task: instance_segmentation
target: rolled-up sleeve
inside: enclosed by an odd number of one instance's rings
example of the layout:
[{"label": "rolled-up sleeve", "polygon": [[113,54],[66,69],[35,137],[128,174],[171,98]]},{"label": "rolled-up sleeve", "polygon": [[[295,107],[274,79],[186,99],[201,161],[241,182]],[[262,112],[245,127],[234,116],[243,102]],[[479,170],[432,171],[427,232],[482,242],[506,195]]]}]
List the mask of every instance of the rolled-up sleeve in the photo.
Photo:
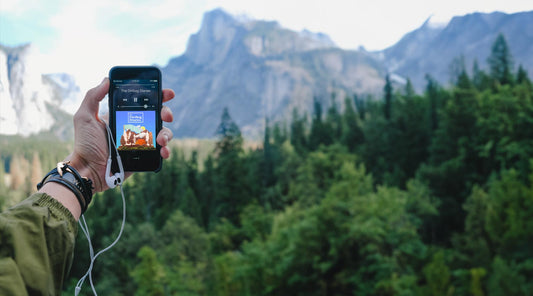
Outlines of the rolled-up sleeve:
[{"label": "rolled-up sleeve", "polygon": [[71,213],[58,201],[43,193],[36,193],[17,205],[0,214],[0,295],[57,295],[61,293],[63,283],[72,265],[74,246],[77,229],[77,224]]}]

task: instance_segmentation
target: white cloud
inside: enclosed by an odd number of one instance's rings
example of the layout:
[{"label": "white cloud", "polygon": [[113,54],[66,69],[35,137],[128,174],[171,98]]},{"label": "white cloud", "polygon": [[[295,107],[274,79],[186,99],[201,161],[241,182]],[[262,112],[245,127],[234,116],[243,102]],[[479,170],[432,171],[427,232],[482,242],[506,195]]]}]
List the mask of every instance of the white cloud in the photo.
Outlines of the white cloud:
[{"label": "white cloud", "polygon": [[[153,2],[149,1],[136,3],[124,0],[114,1],[99,0],[95,1],[70,1],[60,8],[57,14],[53,15],[49,22],[56,32],[55,42],[45,65],[49,72],[65,72],[73,74],[82,88],[82,92],[99,83],[113,65],[138,65],[158,63],[163,65],[167,63],[169,57],[178,55],[183,52],[188,36],[199,28],[201,17],[202,8],[193,6],[192,1],[177,1],[169,0]],[[186,15],[191,11],[196,11],[199,16],[196,23],[190,21],[191,17]]]},{"label": "white cloud", "polygon": [[8,13],[15,16],[19,16],[27,13],[30,9],[42,6],[43,1],[35,0],[2,0],[0,3],[0,12],[4,13]]},{"label": "white cloud", "polygon": [[440,22],[449,21],[454,15],[462,15],[476,11],[484,12],[501,11],[509,13],[533,9],[533,2],[521,0],[449,0],[445,1],[437,0],[405,0],[401,1],[393,0],[307,0],[299,1],[277,0],[261,1],[239,0],[227,0],[221,1],[211,0],[207,3],[212,7],[218,5],[222,6],[234,13],[246,13],[256,18],[263,19],[277,20],[284,26],[297,30],[307,29],[326,33],[340,46],[344,48],[356,48],[361,45],[372,50],[382,49],[396,43],[404,34],[421,26],[426,19],[432,15],[434,20]]}]

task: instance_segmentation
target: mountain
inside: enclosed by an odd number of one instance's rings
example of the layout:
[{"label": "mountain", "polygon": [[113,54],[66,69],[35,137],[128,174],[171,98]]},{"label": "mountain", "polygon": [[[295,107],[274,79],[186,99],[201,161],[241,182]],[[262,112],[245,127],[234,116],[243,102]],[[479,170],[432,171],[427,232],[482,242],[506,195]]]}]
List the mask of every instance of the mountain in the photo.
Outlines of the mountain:
[{"label": "mountain", "polygon": [[79,89],[71,76],[67,74],[44,74],[36,67],[39,63],[35,48],[28,44],[23,46],[15,47],[0,46],[0,134],[17,134],[26,136],[52,130],[55,135],[64,138],[72,134],[71,127],[71,115],[79,103],[80,98]]},{"label": "mountain", "polygon": [[515,71],[520,63],[529,73],[533,73],[533,59],[531,55],[533,51],[533,11],[508,14],[499,12],[489,13],[474,13],[463,16],[454,17],[449,23],[444,26],[436,27],[428,20],[419,28],[405,35],[399,42],[379,53],[390,71],[404,77],[409,77],[419,91],[423,89],[426,83],[425,74],[430,73],[432,77],[443,84],[448,84],[453,76],[453,61],[463,59],[467,70],[471,70],[475,59],[480,66],[484,66],[491,51],[491,47],[498,34],[502,33],[506,39],[514,59]]},{"label": "mountain", "polygon": [[332,92],[342,93],[373,93],[383,88],[385,69],[371,54],[363,51],[349,51],[338,48],[326,35],[312,33],[308,31],[296,32],[282,28],[277,22],[238,19],[219,9],[205,13],[200,31],[190,37],[186,52],[180,56],[171,60],[166,67],[162,68],[164,86],[174,89],[177,97],[168,104],[174,112],[174,122],[170,127],[177,137],[214,137],[224,107],[228,107],[230,114],[246,136],[257,137],[263,132],[265,118],[275,121],[289,118],[294,108],[310,114],[314,96],[328,106]]},{"label": "mountain", "polygon": [[[262,21],[233,16],[220,9],[206,12],[199,32],[190,36],[185,54],[171,59],[163,69],[163,86],[176,90],[176,98],[168,103],[174,114],[174,122],[168,125],[176,137],[213,138],[225,106],[245,136],[256,138],[261,136],[266,118],[271,122],[290,120],[294,108],[298,109],[300,115],[312,113],[314,98],[319,99],[325,110],[331,103],[332,94],[336,95],[336,103],[342,106],[344,96],[355,94],[373,94],[376,99],[382,96],[385,74],[390,73],[398,88],[409,77],[418,92],[423,91],[426,84],[425,77],[427,72],[444,86],[452,79],[454,61],[463,60],[467,70],[471,69],[475,59],[488,72],[486,62],[498,33],[504,34],[514,59],[515,72],[520,63],[529,73],[533,73],[533,11],[512,14],[498,13],[476,13],[454,17],[449,23],[437,26],[429,19],[419,28],[407,34],[396,44],[380,52],[339,49],[327,35],[306,31],[296,32],[284,28],[274,21]],[[16,134],[27,135],[49,130],[64,137],[73,129],[64,123],[70,120],[82,97],[74,80],[67,74],[42,74],[36,66],[39,62],[31,45],[11,48],[0,46],[0,134]]]}]

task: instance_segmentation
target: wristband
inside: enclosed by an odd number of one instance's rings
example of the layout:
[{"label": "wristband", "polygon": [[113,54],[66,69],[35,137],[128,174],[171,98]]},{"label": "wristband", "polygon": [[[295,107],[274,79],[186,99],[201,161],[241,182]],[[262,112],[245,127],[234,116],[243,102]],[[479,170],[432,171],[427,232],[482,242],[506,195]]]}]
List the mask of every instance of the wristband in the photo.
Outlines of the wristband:
[{"label": "wristband", "polygon": [[68,164],[70,162],[59,162],[57,167],[50,171],[37,186],[37,189],[40,190],[44,184],[49,182],[53,182],[61,184],[69,189],[73,192],[77,199],[80,205],[82,213],[83,214],[86,210],[92,199],[92,181],[89,179],[81,176],[73,167]]}]

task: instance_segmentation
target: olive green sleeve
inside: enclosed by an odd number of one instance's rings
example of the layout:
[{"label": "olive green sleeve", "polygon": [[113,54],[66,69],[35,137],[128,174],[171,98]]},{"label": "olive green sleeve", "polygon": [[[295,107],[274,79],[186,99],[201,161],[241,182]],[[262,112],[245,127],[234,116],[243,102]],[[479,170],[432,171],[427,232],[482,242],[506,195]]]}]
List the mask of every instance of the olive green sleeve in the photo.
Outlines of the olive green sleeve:
[{"label": "olive green sleeve", "polygon": [[71,213],[58,201],[43,193],[36,193],[17,205],[0,214],[0,295],[57,295],[61,293],[63,283],[70,269],[72,263],[75,239],[77,231],[77,224]]}]

